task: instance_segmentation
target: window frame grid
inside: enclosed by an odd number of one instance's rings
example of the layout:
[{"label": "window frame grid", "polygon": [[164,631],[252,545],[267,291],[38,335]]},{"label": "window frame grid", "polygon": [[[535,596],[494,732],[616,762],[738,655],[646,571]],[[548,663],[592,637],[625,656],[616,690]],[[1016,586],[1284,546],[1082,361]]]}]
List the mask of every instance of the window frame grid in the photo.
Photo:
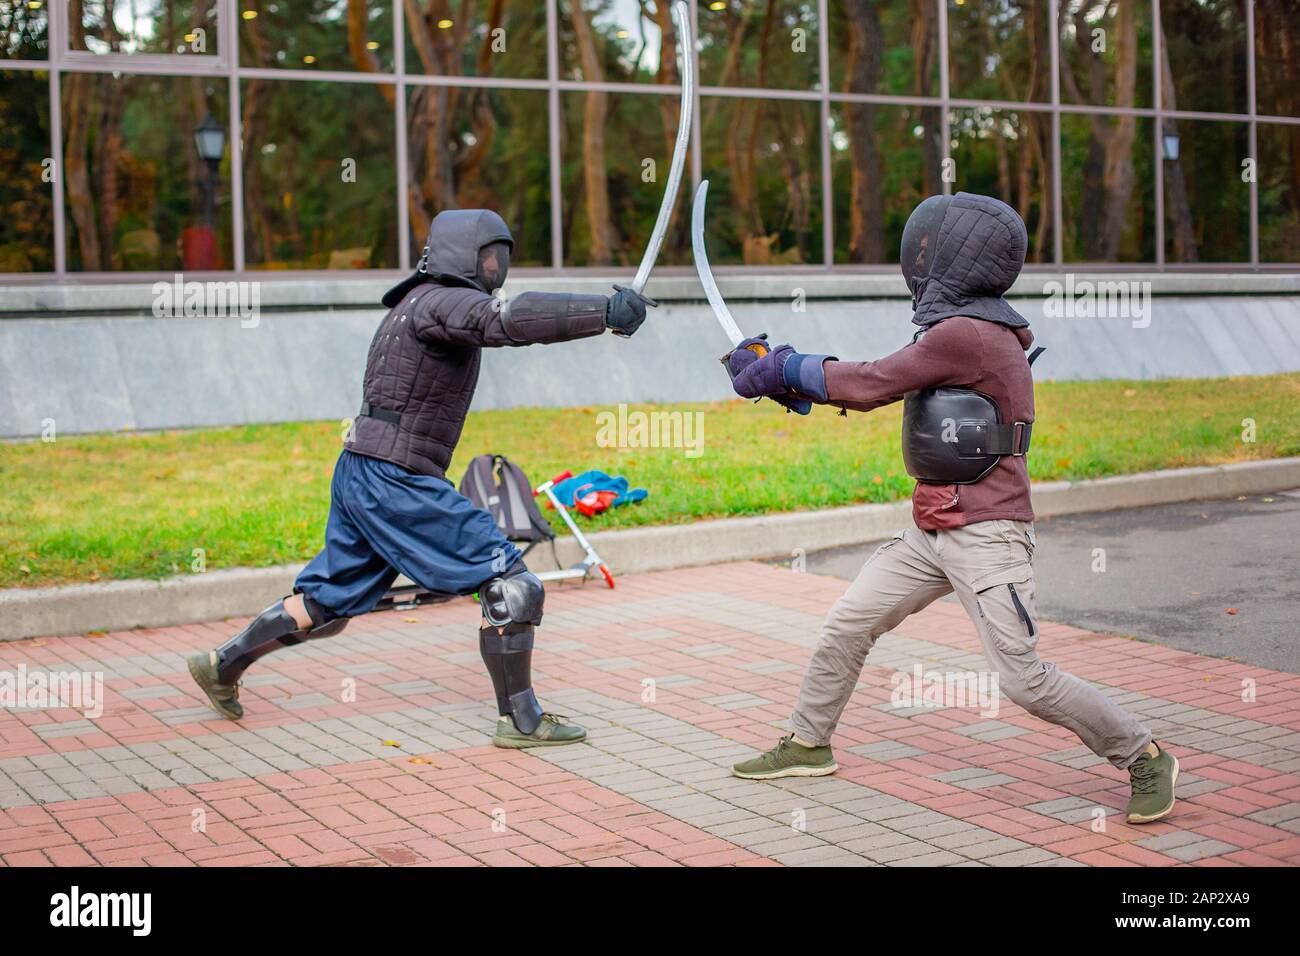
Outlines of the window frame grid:
[{"label": "window frame grid", "polygon": [[[1117,272],[1273,272],[1297,270],[1300,262],[1259,262],[1259,175],[1249,185],[1249,261],[1169,263],[1165,255],[1164,190],[1162,130],[1164,119],[1247,123],[1250,156],[1257,160],[1258,124],[1300,125],[1300,117],[1257,114],[1254,0],[1246,0],[1247,111],[1243,114],[1163,109],[1161,59],[1163,52],[1160,0],[1151,0],[1153,107],[1115,107],[1060,102],[1060,0],[1050,0],[1049,55],[1051,77],[1049,101],[1033,103],[953,97],[950,90],[948,1],[937,0],[939,96],[843,93],[830,88],[829,0],[818,0],[818,85],[811,89],[754,89],[745,87],[697,86],[691,144],[691,182],[695,188],[705,174],[701,152],[700,105],[705,97],[803,101],[819,105],[823,262],[794,266],[718,266],[719,274],[760,268],[777,273],[804,274],[893,272],[893,264],[836,263],[830,112],[834,104],[866,103],[939,108],[944,135],[941,161],[951,160],[951,113],[958,108],[1050,113],[1052,124],[1051,162],[1053,245],[1051,261],[1026,265],[1026,272],[1060,272],[1074,267]],[[397,161],[398,270],[365,270],[363,275],[376,278],[403,274],[412,267],[410,224],[405,208],[409,169],[406,93],[413,86],[450,86],[541,91],[548,93],[548,151],[551,198],[551,266],[518,270],[522,276],[609,275],[610,267],[564,266],[561,189],[560,93],[594,91],[680,97],[680,86],[645,82],[591,82],[559,78],[558,0],[546,0],[546,78],[454,76],[406,72],[405,17],[402,0],[392,1],[393,71],[375,72],[244,67],[240,62],[238,0],[217,0],[218,53],[201,57],[163,54],[102,54],[68,50],[67,3],[55,1],[50,7],[47,59],[0,61],[0,71],[48,73],[50,103],[50,156],[57,158],[52,194],[54,271],[39,273],[0,273],[2,284],[146,282],[169,278],[171,273],[69,271],[63,175],[61,93],[63,74],[92,72],[148,75],[226,77],[229,89],[233,269],[209,274],[244,279],[317,279],[340,274],[327,270],[248,270],[245,258],[241,80],[260,79],[392,85],[395,90],[395,153]],[[1060,117],[1079,113],[1151,118],[1155,205],[1155,261],[1074,264],[1063,262]],[[699,35],[700,0],[687,0]],[[661,267],[664,274],[689,274],[689,267]],[[699,40],[690,52],[699,68]],[[944,193],[952,192],[952,184],[944,179]]]}]

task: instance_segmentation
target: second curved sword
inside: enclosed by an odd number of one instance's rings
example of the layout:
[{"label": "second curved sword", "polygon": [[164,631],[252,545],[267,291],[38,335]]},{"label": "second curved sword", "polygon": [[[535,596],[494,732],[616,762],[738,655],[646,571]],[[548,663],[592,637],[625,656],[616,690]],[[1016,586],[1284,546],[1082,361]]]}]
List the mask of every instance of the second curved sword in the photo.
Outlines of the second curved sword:
[{"label": "second curved sword", "polygon": [[[704,223],[709,181],[702,180],[694,198],[691,226],[693,257],[697,273],[711,308],[731,343],[734,352],[745,338],[718,287],[708,259],[704,235]],[[811,412],[811,402],[792,396],[772,396],[772,400],[791,411],[805,416]],[[761,358],[771,350],[763,342],[752,340],[746,348]],[[722,360],[730,375],[730,351]],[[764,333],[758,339],[767,338]]]},{"label": "second curved sword", "polygon": [[636,275],[629,288],[642,296],[658,257],[669,227],[683,176],[691,135],[695,97],[694,44],[690,8],[686,0],[677,0],[673,6],[677,37],[677,47],[681,54],[681,96],[678,131],[665,189],[657,219]]}]

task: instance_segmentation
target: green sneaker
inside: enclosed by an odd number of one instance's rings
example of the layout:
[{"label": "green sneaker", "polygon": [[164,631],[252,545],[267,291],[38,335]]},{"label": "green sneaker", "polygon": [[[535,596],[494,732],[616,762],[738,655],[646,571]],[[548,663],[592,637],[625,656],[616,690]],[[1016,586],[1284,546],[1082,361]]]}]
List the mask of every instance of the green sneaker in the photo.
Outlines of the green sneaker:
[{"label": "green sneaker", "polygon": [[795,743],[792,734],[786,736],[771,750],[757,757],[734,765],[731,772],[734,776],[745,779],[764,780],[795,776],[815,777],[833,774],[838,768],[829,746],[807,748]]},{"label": "green sneaker", "polygon": [[239,720],[245,712],[238,700],[238,684],[224,684],[219,681],[214,652],[205,652],[187,657],[187,666],[192,677],[207,696],[210,704],[217,713],[231,720]]},{"label": "green sneaker", "polygon": [[509,716],[499,717],[492,743],[497,747],[513,749],[524,749],[542,746],[557,746],[577,743],[586,739],[587,734],[585,729],[579,725],[567,723],[567,718],[545,712],[538,726],[532,734],[525,734],[518,730]]},{"label": "green sneaker", "polygon": [[1128,768],[1131,780],[1132,795],[1127,808],[1127,822],[1134,824],[1150,823],[1170,814],[1175,802],[1174,789],[1179,769],[1178,760],[1171,754],[1160,749],[1157,744],[1158,754],[1154,757],[1144,753]]}]

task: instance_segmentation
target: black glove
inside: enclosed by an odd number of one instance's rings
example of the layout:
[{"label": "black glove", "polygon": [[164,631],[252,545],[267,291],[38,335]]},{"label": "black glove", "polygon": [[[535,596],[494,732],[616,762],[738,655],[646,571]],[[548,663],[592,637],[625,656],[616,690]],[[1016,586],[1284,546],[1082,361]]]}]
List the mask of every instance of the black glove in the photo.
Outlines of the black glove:
[{"label": "black glove", "polygon": [[634,334],[645,320],[647,305],[653,303],[645,297],[631,289],[618,287],[616,292],[609,298],[606,315],[606,326],[618,335],[629,337]]}]

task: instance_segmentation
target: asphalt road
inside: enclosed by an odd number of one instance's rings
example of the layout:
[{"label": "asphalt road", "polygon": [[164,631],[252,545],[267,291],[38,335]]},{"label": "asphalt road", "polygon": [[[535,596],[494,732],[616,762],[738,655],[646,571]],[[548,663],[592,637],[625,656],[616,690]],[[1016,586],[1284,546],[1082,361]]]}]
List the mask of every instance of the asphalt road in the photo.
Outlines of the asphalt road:
[{"label": "asphalt road", "polygon": [[[1035,557],[1038,611],[1043,617],[1096,631],[1118,634],[1212,656],[1300,674],[1300,488],[1273,494],[1044,519],[1037,524],[1038,542]],[[852,579],[874,544],[807,555],[807,571]],[[1105,571],[1096,570],[1095,548],[1104,550]]]}]

